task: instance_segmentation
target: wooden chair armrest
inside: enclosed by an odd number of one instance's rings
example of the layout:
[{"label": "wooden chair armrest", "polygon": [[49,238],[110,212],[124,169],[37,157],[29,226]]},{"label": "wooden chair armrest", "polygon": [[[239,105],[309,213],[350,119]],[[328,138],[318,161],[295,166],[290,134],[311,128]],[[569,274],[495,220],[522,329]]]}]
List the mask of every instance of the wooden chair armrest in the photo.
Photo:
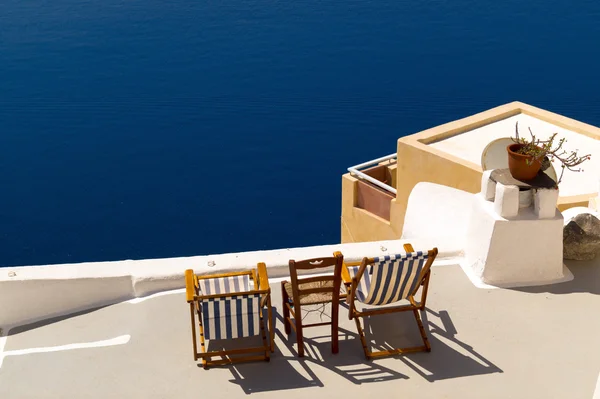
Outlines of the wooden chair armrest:
[{"label": "wooden chair armrest", "polygon": [[270,289],[266,265],[266,264],[262,262],[257,264],[258,274],[258,286],[260,290],[268,290]]},{"label": "wooden chair armrest", "polygon": [[347,266],[357,266],[361,265],[361,261],[357,261],[355,262],[345,262],[343,263]]},{"label": "wooden chair armrest", "polygon": [[186,300],[188,303],[193,301],[194,300],[195,292],[195,278],[194,273],[192,269],[187,269],[185,272],[186,294]]},{"label": "wooden chair armrest", "polygon": [[343,264],[342,269],[342,275],[341,273],[342,280],[345,285],[351,284],[352,280],[350,277],[350,275],[346,264]]},{"label": "wooden chair armrest", "polygon": [[[343,284],[347,285],[351,284],[351,280],[347,267],[348,265],[353,266],[355,264],[348,262],[343,261],[342,266],[341,276]],[[339,251],[335,251],[333,256],[343,256],[343,254]]]}]

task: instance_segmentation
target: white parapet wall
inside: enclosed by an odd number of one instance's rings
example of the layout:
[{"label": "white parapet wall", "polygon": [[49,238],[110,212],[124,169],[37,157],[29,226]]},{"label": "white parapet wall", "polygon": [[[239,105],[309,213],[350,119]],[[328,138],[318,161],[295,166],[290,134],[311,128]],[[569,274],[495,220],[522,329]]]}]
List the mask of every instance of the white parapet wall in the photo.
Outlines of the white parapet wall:
[{"label": "white parapet wall", "polygon": [[184,287],[184,270],[193,268],[197,274],[208,274],[244,270],[256,267],[256,263],[263,262],[267,265],[269,277],[274,278],[288,275],[288,263],[291,258],[296,260],[330,256],[336,251],[341,251],[347,261],[355,261],[367,257],[371,257],[404,252],[402,244],[409,242],[417,249],[429,249],[436,247],[440,250],[439,260],[454,258],[460,255],[462,248],[456,247],[456,240],[420,239],[414,239],[331,245],[273,250],[177,258],[88,263],[0,268],[0,328],[6,329],[130,299]]},{"label": "white parapet wall", "polygon": [[448,243],[452,242],[454,247],[463,249],[466,245],[467,229],[475,198],[473,194],[447,186],[426,182],[422,182],[415,185],[408,199],[407,208],[401,239],[405,240],[422,239],[426,237],[431,240]]}]

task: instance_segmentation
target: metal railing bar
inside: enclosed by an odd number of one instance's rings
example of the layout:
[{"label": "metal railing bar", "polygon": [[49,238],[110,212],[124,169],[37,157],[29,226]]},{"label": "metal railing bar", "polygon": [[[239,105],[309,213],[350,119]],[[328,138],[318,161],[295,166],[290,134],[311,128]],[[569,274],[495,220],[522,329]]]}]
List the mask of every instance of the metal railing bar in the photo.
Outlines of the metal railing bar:
[{"label": "metal railing bar", "polygon": [[397,153],[395,153],[376,159],[360,164],[349,167],[355,169],[360,169],[364,167],[370,166],[387,160],[392,159],[397,157]]},{"label": "metal railing bar", "polygon": [[397,154],[392,154],[373,160],[357,165],[350,167],[347,169],[350,173],[355,175],[383,189],[396,195],[397,193],[396,189],[358,170],[359,168],[363,168],[369,166],[391,159],[396,158]]}]

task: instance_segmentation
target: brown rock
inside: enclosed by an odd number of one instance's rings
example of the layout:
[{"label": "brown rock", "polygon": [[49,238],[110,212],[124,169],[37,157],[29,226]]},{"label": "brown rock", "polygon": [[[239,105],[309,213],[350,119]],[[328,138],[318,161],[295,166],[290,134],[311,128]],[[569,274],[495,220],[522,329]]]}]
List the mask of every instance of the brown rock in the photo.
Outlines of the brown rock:
[{"label": "brown rock", "polygon": [[590,260],[595,258],[600,249],[600,220],[595,216],[589,213],[582,213],[573,217],[565,226],[563,230],[563,256],[565,259],[580,260]]}]

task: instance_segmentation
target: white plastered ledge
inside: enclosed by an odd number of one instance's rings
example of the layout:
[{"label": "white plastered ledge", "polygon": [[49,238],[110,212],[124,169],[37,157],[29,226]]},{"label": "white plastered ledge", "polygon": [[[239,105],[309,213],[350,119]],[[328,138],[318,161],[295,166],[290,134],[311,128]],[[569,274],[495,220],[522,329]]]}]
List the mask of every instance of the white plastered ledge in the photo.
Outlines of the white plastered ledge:
[{"label": "white plastered ledge", "polygon": [[463,249],[464,253],[459,263],[473,284],[479,288],[509,288],[559,283],[571,280],[574,276],[562,263],[562,214],[557,211],[554,217],[547,219],[539,219],[531,209],[521,209],[515,218],[508,220],[498,215],[494,209],[494,203],[486,199],[484,194],[473,194],[441,185],[423,182],[416,185],[410,194],[402,239],[408,241],[426,237],[430,240],[444,242],[452,237],[456,242],[456,246]]},{"label": "white plastered ledge", "polygon": [[[581,165],[583,172],[573,172],[566,170],[560,186],[560,196],[571,196],[596,193],[599,187],[600,167],[600,141],[579,133],[563,128],[529,115],[521,113],[502,120],[429,144],[432,147],[477,165],[481,165],[481,155],[488,144],[495,139],[514,136],[515,130],[515,124],[518,120],[520,136],[530,139],[529,127],[539,139],[547,139],[554,133],[558,133],[558,138],[566,138],[567,142],[562,146],[566,151],[579,150],[579,155],[592,154],[591,160],[587,161]],[[555,170],[560,174],[560,164],[554,163]]]},{"label": "white plastered ledge", "polygon": [[[288,275],[288,261],[330,256],[336,251],[341,251],[347,261],[355,261],[364,258],[404,252],[403,245],[407,240],[386,241],[330,245],[272,250],[177,258],[122,261],[0,268],[0,328],[6,329],[13,327],[114,303],[129,299],[142,297],[155,293],[184,287],[184,270],[193,268],[197,274],[207,274],[254,269],[259,262],[266,263],[270,279]],[[418,250],[436,247],[440,250],[439,261],[456,258],[461,252],[455,240],[433,240],[421,238],[408,241]]]},{"label": "white plastered ledge", "polygon": [[467,231],[467,225],[473,205],[474,197],[471,193],[442,185],[426,182],[416,184],[409,197],[403,228],[402,239],[407,240],[425,239],[443,242],[455,242],[454,246],[464,250]]}]

